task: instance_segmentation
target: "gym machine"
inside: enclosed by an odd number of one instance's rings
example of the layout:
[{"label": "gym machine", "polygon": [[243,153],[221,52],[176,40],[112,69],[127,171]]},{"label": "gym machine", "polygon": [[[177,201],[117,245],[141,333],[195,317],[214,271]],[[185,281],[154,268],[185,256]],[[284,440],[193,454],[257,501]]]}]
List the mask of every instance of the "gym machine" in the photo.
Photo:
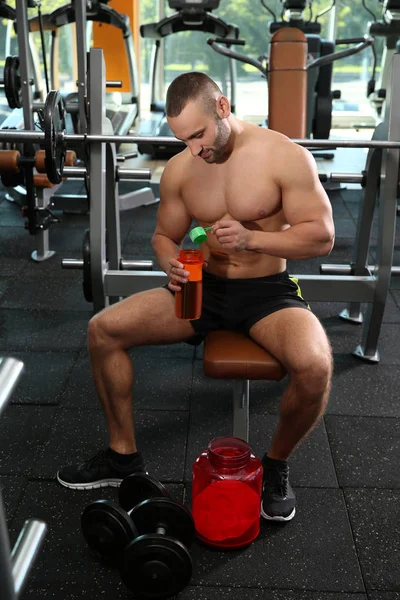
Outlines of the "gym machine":
[{"label": "gym machine", "polygon": [[[106,99],[106,113],[113,126],[114,134],[127,135],[139,112],[139,98],[137,64],[131,29],[128,16],[119,13],[108,5],[109,0],[93,0],[86,8],[85,20],[82,27],[79,20],[80,8],[76,0],[72,0],[70,4],[61,7],[49,14],[43,15],[43,29],[52,32],[50,52],[51,62],[50,66],[51,80],[51,89],[58,89],[55,75],[58,69],[58,53],[60,28],[70,24],[77,24],[77,32],[83,48],[78,48],[78,63],[86,52],[84,40],[86,39],[86,25],[87,21],[111,25],[121,32],[123,39],[129,67],[130,92],[120,94],[122,100],[117,104],[114,92],[108,92]],[[74,133],[83,133],[85,125],[81,128],[79,124],[80,114],[79,107],[82,100],[80,96],[78,87],[78,92],[70,93],[65,97],[66,109],[72,115],[73,129]],[[39,17],[34,17],[29,20],[29,28],[31,32],[39,30]]]},{"label": "gym machine", "polygon": [[383,4],[381,18],[379,21],[375,15],[368,7],[365,0],[361,0],[364,7],[372,17],[373,21],[368,24],[368,34],[374,37],[381,37],[385,39],[385,44],[381,61],[381,69],[379,78],[376,82],[376,59],[374,63],[372,79],[368,82],[367,94],[379,117],[385,118],[383,111],[386,97],[390,83],[391,67],[392,60],[394,53],[400,51],[395,47],[400,38],[400,0],[378,0]]},{"label": "gym machine", "polygon": [[[24,146],[22,155],[18,146],[3,145],[2,148],[13,149],[14,153],[11,163],[11,169],[7,172],[3,169],[1,177],[3,185],[14,188],[11,194],[7,194],[12,201],[23,205],[23,214],[27,219],[26,227],[32,235],[36,236],[37,248],[30,257],[37,262],[46,260],[55,254],[49,247],[49,227],[58,220],[53,213],[54,209],[86,212],[89,207],[89,182],[87,177],[77,182],[84,190],[83,194],[66,194],[60,190],[63,179],[51,180],[35,171],[37,145],[32,145],[29,156]],[[30,39],[29,34],[29,22],[27,16],[27,2],[21,0],[17,5],[16,15],[19,52],[18,69],[12,71],[17,86],[23,121],[8,129],[19,129],[24,126],[29,129],[34,129],[33,113],[37,113],[39,118],[38,128],[45,117],[45,103],[35,102],[30,85],[25,85],[25,81],[32,84],[31,65],[28,60]],[[86,0],[75,0],[64,18],[76,21],[76,28],[78,55],[78,103],[68,102],[66,108],[79,115],[78,119],[80,134],[84,135],[87,131],[87,104],[86,59],[86,31],[87,23]],[[146,170],[136,177],[136,171],[120,170],[119,180],[130,180],[129,191],[119,196],[119,203],[121,210],[126,210],[156,201],[150,187],[145,187],[132,181],[148,180],[150,171]],[[101,9],[93,10],[92,18],[101,16],[113,24],[118,17],[120,26],[124,22],[125,43],[127,48],[133,47],[128,21],[110,8],[102,4]],[[44,19],[35,18],[31,20],[31,30],[37,30],[43,21],[49,27],[46,14]],[[86,160],[85,147],[81,143],[74,149]],[[58,25],[64,12],[60,9],[51,15],[53,19],[56,12],[59,16],[55,21]],[[135,153],[118,156],[118,161],[123,162]],[[121,82],[107,81],[107,87],[118,87]],[[76,155],[70,153],[68,165],[74,164]],[[36,3],[29,0],[29,6]],[[131,50],[129,56],[135,56]],[[25,164],[30,161],[30,166]]]},{"label": "gym machine", "polygon": [[[11,553],[8,532],[1,491],[0,489],[0,578],[2,590],[1,596],[3,600],[17,600],[21,597],[27,582],[28,577],[38,555],[45,538],[47,527],[43,521],[35,519],[30,519],[26,521]],[[2,357],[0,361],[0,416],[8,403],[23,371],[24,365],[22,361],[9,357]]]},{"label": "gym machine", "polygon": [[[219,7],[220,0],[168,0],[170,8],[176,9],[177,12],[163,19],[159,22],[141,25],[140,30],[141,36],[146,39],[153,39],[154,41],[151,63],[150,77],[151,93],[150,117],[141,122],[137,130],[137,135],[141,136],[164,137],[171,137],[171,143],[166,145],[160,142],[147,143],[141,142],[138,146],[138,151],[143,154],[148,154],[156,158],[168,158],[183,150],[185,146],[182,142],[176,141],[168,125],[165,115],[165,103],[156,99],[156,83],[159,55],[162,41],[169,35],[185,31],[200,31],[214,35],[223,40],[227,38],[236,40],[239,35],[239,30],[236,26],[227,23],[219,17],[215,16],[211,11]],[[235,62],[230,59],[229,64],[231,100],[232,112],[235,108],[236,72]]]},{"label": "gym machine", "polygon": [[[12,110],[11,114],[4,105],[4,114],[2,104],[1,108],[1,128],[14,128],[18,126],[23,126],[23,121],[21,108],[22,106],[21,83],[21,79],[19,67],[19,57],[10,55],[6,57],[2,80],[0,84],[3,87],[8,106]],[[32,77],[30,84],[34,86],[34,99],[41,99],[41,91],[39,82],[40,78],[34,56],[35,52],[33,45],[30,45],[30,56]],[[12,7],[6,4],[5,0],[0,0],[0,19],[5,20],[14,24],[16,23],[16,10]]]},{"label": "gym machine", "polygon": [[[116,189],[116,143],[136,143],[140,140],[135,136],[116,136],[112,134],[109,122],[104,118],[105,70],[103,55],[101,49],[91,49],[88,87],[90,94],[90,114],[88,135],[69,135],[65,133],[63,121],[59,117],[61,101],[55,92],[46,102],[48,119],[43,125],[44,131],[0,131],[0,140],[26,144],[33,143],[44,145],[46,159],[46,167],[49,178],[60,178],[76,168],[70,167],[65,174],[63,168],[67,147],[82,143],[88,146],[92,201],[90,215],[90,240],[83,260],[73,260],[63,261],[63,267],[83,269],[87,286],[93,299],[94,310],[98,311],[110,303],[139,291],[160,286],[168,281],[165,273],[148,269],[140,270],[144,265],[136,260],[127,265],[134,270],[126,272],[120,253],[119,214]],[[370,362],[377,362],[379,358],[377,346],[390,280],[393,256],[398,184],[400,137],[400,106],[392,103],[388,112],[388,140],[340,140],[334,141],[301,139],[293,141],[300,145],[325,149],[335,147],[351,148],[356,147],[379,149],[383,159],[375,164],[375,173],[370,169],[367,177],[376,177],[376,172],[380,173],[381,196],[386,201],[378,203],[379,221],[376,264],[373,271],[363,275],[293,275],[299,279],[304,294],[310,302],[360,302],[370,304],[364,323],[361,342],[355,351],[356,355]],[[395,55],[393,60],[392,91],[394,97],[400,93],[400,55]],[[163,143],[170,143],[169,138],[163,138]],[[152,138],[142,140],[151,143]]]},{"label": "gym machine", "polygon": [[[88,97],[86,76],[87,72],[87,28],[88,22],[107,24],[120,31],[124,42],[125,54],[127,58],[130,88],[130,92],[120,94],[122,100],[120,104],[115,104],[115,92],[106,93],[106,116],[111,122],[115,135],[126,135],[136,119],[139,109],[139,96],[137,64],[129,18],[108,6],[108,0],[96,0],[90,3],[80,0],[72,0],[71,3],[58,9],[44,17],[44,28],[52,31],[51,60],[52,88],[57,89],[55,78],[59,30],[62,26],[76,23],[76,41],[78,60],[78,71],[77,92],[68,94],[65,98],[66,111],[71,114],[74,132],[84,134],[87,130],[87,113],[86,106]],[[52,208],[70,212],[86,212],[90,207],[87,177],[85,182],[68,180],[57,189],[43,190],[47,205],[51,204]],[[128,185],[119,186],[119,199],[121,211],[157,202],[151,187],[135,183],[131,180]],[[136,151],[118,156],[118,162],[137,156]],[[29,20],[30,30],[37,30],[40,24],[37,18]],[[107,88],[119,88],[123,84],[118,81],[107,81]],[[85,149],[81,147],[78,151],[78,157],[86,161]]]}]

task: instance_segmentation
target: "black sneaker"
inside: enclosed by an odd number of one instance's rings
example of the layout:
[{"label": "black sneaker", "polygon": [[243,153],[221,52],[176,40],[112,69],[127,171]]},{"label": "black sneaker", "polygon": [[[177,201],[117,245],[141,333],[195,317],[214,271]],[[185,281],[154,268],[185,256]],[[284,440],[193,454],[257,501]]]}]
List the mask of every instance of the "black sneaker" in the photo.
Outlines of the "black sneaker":
[{"label": "black sneaker", "polygon": [[291,520],[295,515],[296,510],[295,507],[295,495],[289,481],[289,468],[286,462],[274,460],[265,455],[262,461],[264,471],[261,510],[261,515],[268,520],[284,522]]},{"label": "black sneaker", "polygon": [[129,465],[120,465],[110,458],[109,453],[109,448],[101,451],[92,458],[81,464],[69,466],[57,472],[57,480],[64,486],[72,489],[81,490],[94,489],[104,487],[118,487],[124,478],[135,472],[146,472],[140,453]]}]

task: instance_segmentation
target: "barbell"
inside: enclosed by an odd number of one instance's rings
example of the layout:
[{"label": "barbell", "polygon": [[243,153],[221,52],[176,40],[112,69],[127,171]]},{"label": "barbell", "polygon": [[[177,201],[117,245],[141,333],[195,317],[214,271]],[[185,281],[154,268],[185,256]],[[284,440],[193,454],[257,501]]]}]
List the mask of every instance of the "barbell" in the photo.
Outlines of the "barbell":
[{"label": "barbell", "polygon": [[[47,96],[43,113],[42,126],[42,131],[14,130],[0,130],[0,142],[40,144],[45,149],[45,162],[47,177],[51,182],[56,184],[62,182],[67,145],[73,145],[99,143],[118,143],[135,144],[140,142],[170,144],[180,141],[173,137],[161,137],[122,135],[65,134],[65,110],[60,93],[52,90]],[[365,148],[400,149],[400,141],[362,140],[325,140],[296,139],[291,140],[301,146],[312,148]]]}]

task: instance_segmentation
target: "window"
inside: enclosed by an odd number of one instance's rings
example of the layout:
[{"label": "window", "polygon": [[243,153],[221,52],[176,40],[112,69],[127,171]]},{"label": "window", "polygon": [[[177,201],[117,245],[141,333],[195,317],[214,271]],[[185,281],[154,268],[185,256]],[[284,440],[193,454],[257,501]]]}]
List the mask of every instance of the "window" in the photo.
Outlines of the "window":
[{"label": "window", "polygon": [[[161,63],[164,67],[159,79],[160,99],[164,98],[166,88],[174,77],[190,70],[203,70],[219,83],[228,95],[230,91],[228,59],[214,52],[206,42],[210,34],[199,32],[182,32],[165,37],[160,55]],[[367,96],[367,84],[372,74],[373,54],[369,48],[360,53],[334,62],[332,90],[340,90],[341,98],[333,101],[333,124],[353,126],[365,123],[371,125],[375,123],[376,113]],[[283,16],[281,0],[221,0],[219,8],[213,12],[229,23],[236,24],[240,30],[240,37],[246,41],[246,45],[234,49],[256,59],[269,54],[270,35],[270,24],[274,19],[281,20]],[[374,19],[369,8],[380,18],[380,10],[372,0],[364,0],[365,8],[361,0],[336,0],[335,7],[332,0],[313,0],[310,7],[306,9],[305,16],[313,21],[317,19],[321,26],[321,38],[328,39],[360,38],[368,33],[368,23]],[[239,116],[257,122],[268,114],[268,87],[266,81],[256,67],[236,61],[237,80],[236,95],[236,111]],[[147,97],[142,106],[149,107],[149,76],[152,40],[141,40],[141,75],[142,89]],[[141,0],[141,22],[157,21],[160,17],[157,4],[152,0]],[[384,40],[377,37],[375,44],[378,62],[377,76],[379,76]],[[164,0],[164,16],[172,13],[167,0]],[[337,46],[336,51],[343,50],[349,46]]]}]

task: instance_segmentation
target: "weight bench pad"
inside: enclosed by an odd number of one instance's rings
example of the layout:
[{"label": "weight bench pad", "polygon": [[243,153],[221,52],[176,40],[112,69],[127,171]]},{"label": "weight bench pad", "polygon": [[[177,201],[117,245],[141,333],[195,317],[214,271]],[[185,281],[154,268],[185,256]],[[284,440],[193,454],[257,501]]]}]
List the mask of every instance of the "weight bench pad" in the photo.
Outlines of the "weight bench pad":
[{"label": "weight bench pad", "polygon": [[256,380],[280,380],[285,376],[286,372],[284,368],[273,356],[244,334],[230,331],[216,331],[207,335],[204,342],[203,363],[203,368],[205,375],[214,378]]}]

